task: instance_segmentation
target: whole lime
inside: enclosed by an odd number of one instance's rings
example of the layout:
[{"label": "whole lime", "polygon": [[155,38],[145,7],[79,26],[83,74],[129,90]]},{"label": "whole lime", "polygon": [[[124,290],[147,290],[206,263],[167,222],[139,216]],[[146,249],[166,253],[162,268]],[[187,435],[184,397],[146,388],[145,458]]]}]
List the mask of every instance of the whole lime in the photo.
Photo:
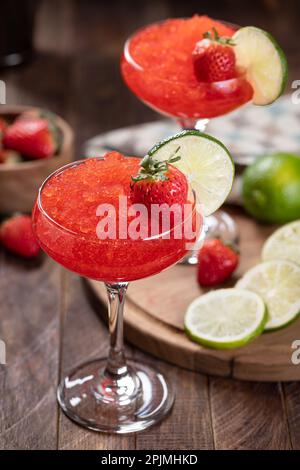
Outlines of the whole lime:
[{"label": "whole lime", "polygon": [[300,218],[300,156],[287,153],[275,153],[275,154],[264,156],[257,159],[252,165],[248,167],[243,176],[242,189],[243,202],[246,210],[253,216],[259,220],[271,223],[285,223]]}]

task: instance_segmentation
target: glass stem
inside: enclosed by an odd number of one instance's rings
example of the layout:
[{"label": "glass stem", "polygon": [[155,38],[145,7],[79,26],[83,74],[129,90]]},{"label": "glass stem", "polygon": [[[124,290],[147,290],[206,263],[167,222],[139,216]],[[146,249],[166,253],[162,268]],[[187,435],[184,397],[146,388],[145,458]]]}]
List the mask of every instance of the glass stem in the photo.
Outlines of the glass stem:
[{"label": "glass stem", "polygon": [[110,346],[107,365],[106,368],[106,373],[112,376],[121,376],[127,373],[127,366],[124,353],[123,336],[123,319],[125,298],[128,285],[128,283],[123,283],[111,284],[105,283],[108,296],[108,316],[110,339]]},{"label": "glass stem", "polygon": [[205,131],[209,122],[209,119],[204,118],[200,119],[184,118],[180,119],[178,119],[178,123],[182,130],[196,129],[202,132],[206,132]]}]

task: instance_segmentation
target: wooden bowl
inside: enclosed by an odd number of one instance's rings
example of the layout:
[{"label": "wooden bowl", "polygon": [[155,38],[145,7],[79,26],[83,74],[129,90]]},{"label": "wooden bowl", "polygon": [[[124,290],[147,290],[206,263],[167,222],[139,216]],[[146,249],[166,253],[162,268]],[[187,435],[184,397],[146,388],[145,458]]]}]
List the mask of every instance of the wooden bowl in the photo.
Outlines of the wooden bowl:
[{"label": "wooden bowl", "polygon": [[[72,161],[73,157],[73,151],[74,135],[70,126],[61,118],[55,115],[56,122],[62,133],[62,144],[58,154],[50,158],[38,160],[25,161],[15,164],[4,163],[0,165],[0,213],[5,214],[16,212],[31,212],[39,188],[41,184],[49,174],[64,165]],[[0,108],[0,117],[2,116],[9,121],[24,111],[40,108],[21,106],[10,106],[2,105]]]}]

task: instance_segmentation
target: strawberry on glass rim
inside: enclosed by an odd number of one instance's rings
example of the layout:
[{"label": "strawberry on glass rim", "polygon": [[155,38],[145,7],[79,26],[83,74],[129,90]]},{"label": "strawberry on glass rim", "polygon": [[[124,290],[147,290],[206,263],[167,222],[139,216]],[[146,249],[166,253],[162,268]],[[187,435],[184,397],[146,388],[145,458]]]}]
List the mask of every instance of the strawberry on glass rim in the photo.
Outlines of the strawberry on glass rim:
[{"label": "strawberry on glass rim", "polygon": [[183,205],[187,202],[188,190],[188,183],[185,175],[178,169],[171,164],[180,160],[181,156],[171,156],[166,160],[161,161],[155,160],[151,155],[146,155],[140,163],[140,169],[137,175],[132,177],[131,190],[131,200],[135,203],[139,203],[143,204],[150,210],[152,204],[166,204],[170,206],[177,204]]},{"label": "strawberry on glass rim", "polygon": [[196,43],[193,53],[193,63],[195,75],[200,82],[215,82],[228,80],[237,77],[235,54],[233,50],[234,42],[231,37],[221,37],[215,28],[213,28],[213,33],[209,32],[204,33],[204,39]]}]

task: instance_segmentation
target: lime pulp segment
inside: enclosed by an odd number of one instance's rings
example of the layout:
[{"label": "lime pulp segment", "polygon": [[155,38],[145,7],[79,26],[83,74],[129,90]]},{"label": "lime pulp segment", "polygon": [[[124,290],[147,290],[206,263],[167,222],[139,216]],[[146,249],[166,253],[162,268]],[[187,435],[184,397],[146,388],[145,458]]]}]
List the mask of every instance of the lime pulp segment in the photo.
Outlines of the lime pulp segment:
[{"label": "lime pulp segment", "polygon": [[294,262],[300,265],[300,220],[297,220],[281,227],[274,232],[266,241],[263,247],[262,253],[262,257],[263,261],[276,260],[285,260]]},{"label": "lime pulp segment", "polygon": [[196,130],[186,130],[163,141],[154,146],[148,153],[154,156],[158,160],[165,160],[175,153],[182,158],[173,164],[186,175],[192,187],[197,194],[197,199],[203,206],[204,215],[207,216],[216,211],[223,203],[227,197],[231,189],[234,176],[234,166],[232,158],[228,150],[223,144],[213,137]]},{"label": "lime pulp segment", "polygon": [[291,322],[296,319],[300,312],[300,267],[290,261],[276,260],[260,263],[248,271],[238,282],[235,286],[241,289],[246,289],[254,292],[261,296],[267,307],[269,318],[264,330],[275,330],[286,326]]},{"label": "lime pulp segment", "polygon": [[246,77],[254,89],[253,103],[257,105],[264,105],[272,103],[283,93],[287,80],[288,69],[285,55],[275,39],[267,32],[256,27],[248,26],[240,29],[233,35],[234,47],[237,67],[241,72],[246,74]]},{"label": "lime pulp segment", "polygon": [[260,296],[252,292],[235,288],[229,288],[212,291],[194,300],[190,305],[187,310],[185,318],[185,331],[190,338],[195,341],[206,346],[218,349],[226,349],[243,346],[261,334],[267,320],[267,314],[265,305]]}]

